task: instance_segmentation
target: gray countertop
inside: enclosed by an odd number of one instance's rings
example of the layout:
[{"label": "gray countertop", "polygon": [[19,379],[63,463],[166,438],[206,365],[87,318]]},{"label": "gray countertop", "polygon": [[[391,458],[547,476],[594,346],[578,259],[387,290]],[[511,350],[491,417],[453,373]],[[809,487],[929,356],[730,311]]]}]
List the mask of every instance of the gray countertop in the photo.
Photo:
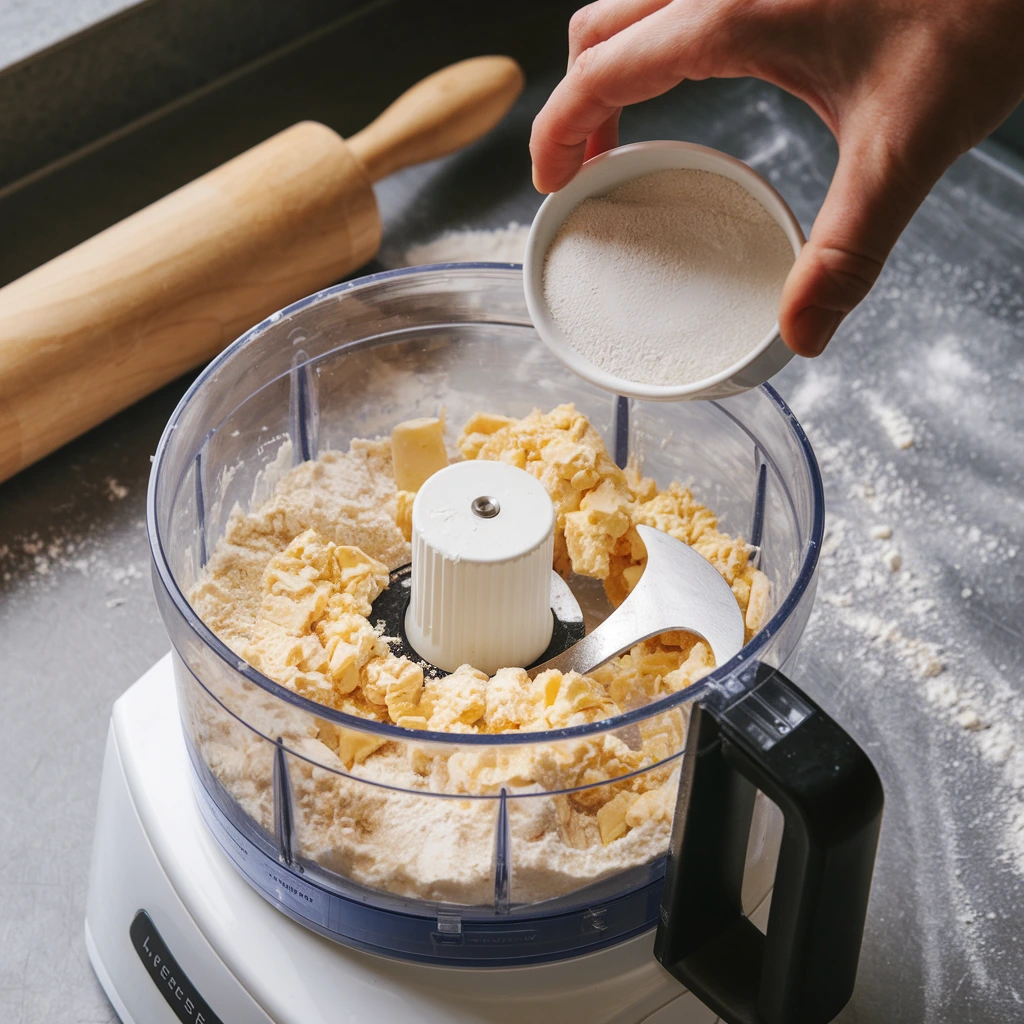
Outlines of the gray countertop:
[{"label": "gray countertop", "polygon": [[[857,990],[841,1020],[849,1022],[999,1022],[1024,1020],[1024,827],[1024,769],[1024,705],[1021,701],[1024,537],[1024,400],[1024,178],[1004,154],[993,149],[967,155],[947,174],[909,229],[869,300],[845,324],[824,357],[794,361],[774,382],[805,422],[822,464],[830,522],[817,605],[793,676],[864,744],[882,774],[888,802]],[[92,830],[107,720],[113,700],[169,648],[151,593],[144,511],[149,455],[186,382],[179,380],[0,487],[0,695],[6,727],[0,769],[0,1021],[21,1024],[115,1021],[85,957],[82,928]],[[738,81],[689,85],[625,115],[623,138],[683,137],[724,149],[751,162],[776,185],[809,229],[835,164],[835,144],[803,105],[759,83]],[[529,221],[539,201],[530,186],[526,142],[531,118],[557,76],[536,75],[513,115],[492,137],[463,154],[397,175],[378,186],[388,252],[452,229]]]}]

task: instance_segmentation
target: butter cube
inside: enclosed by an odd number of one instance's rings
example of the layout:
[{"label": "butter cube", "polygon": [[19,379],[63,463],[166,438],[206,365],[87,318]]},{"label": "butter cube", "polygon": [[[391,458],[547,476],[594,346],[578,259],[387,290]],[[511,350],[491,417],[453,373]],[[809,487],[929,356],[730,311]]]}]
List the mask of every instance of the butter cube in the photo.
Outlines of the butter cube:
[{"label": "butter cube", "polygon": [[426,717],[415,715],[403,715],[398,719],[396,724],[402,728],[422,731],[428,729],[428,723]]},{"label": "butter cube", "polygon": [[498,414],[479,411],[465,424],[464,433],[482,433],[488,435],[495,433],[499,430],[516,422],[514,418]]},{"label": "butter cube", "polygon": [[627,813],[638,798],[637,794],[624,790],[615,796],[598,810],[596,815],[603,846],[607,845],[627,833],[629,827],[626,820]]},{"label": "butter cube", "polygon": [[318,720],[320,727],[320,740],[329,747],[333,746],[338,757],[347,768],[351,769],[353,765],[362,763],[386,742],[386,738],[372,734],[346,728]]},{"label": "butter cube", "polygon": [[630,828],[638,827],[647,821],[662,821],[671,822],[674,808],[673,802],[674,794],[671,786],[663,786],[658,788],[644,792],[636,799],[626,811],[625,816],[625,824]]},{"label": "butter cube", "polygon": [[643,566],[637,565],[632,565],[625,568],[622,573],[623,580],[629,593],[633,590],[641,578],[643,571]]},{"label": "butter cube", "polygon": [[417,418],[399,423],[393,429],[391,435],[394,477],[398,491],[417,491],[432,474],[448,465],[448,458],[443,438],[443,422],[438,418]]},{"label": "butter cube", "polygon": [[411,541],[412,533],[412,510],[415,494],[409,491],[399,490],[396,495],[395,521],[403,536],[406,541]]},{"label": "butter cube", "polygon": [[752,632],[756,632],[761,626],[766,616],[767,609],[770,592],[770,582],[767,576],[759,570],[755,570],[750,587],[745,617],[745,624],[747,629]]}]

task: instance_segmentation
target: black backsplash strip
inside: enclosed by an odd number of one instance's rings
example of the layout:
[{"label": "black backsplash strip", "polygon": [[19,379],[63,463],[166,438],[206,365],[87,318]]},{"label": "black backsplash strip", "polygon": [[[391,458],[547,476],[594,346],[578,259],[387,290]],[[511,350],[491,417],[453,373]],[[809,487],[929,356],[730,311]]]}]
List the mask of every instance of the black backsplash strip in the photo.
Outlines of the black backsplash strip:
[{"label": "black backsplash strip", "polygon": [[298,4],[275,0],[147,0],[98,23],[0,72],[0,189],[158,109],[366,5],[369,0],[303,0]]}]

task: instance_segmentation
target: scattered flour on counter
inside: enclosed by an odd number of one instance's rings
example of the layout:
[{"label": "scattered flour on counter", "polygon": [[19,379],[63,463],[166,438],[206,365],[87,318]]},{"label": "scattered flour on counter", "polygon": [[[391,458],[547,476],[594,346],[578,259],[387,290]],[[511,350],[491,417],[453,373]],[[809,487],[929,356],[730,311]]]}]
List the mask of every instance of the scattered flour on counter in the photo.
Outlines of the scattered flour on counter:
[{"label": "scattered flour on counter", "polygon": [[127,497],[129,491],[127,487],[121,484],[113,477],[106,478],[106,486],[107,496],[109,501],[120,501]]},{"label": "scattered flour on counter", "polygon": [[[0,583],[10,586],[23,585],[33,588],[57,588],[68,573],[104,579],[112,588],[143,588],[149,576],[137,562],[128,560],[122,563],[113,560],[101,527],[94,523],[79,527],[67,526],[51,532],[45,537],[37,531],[23,537],[16,537],[12,544],[0,544]],[[106,607],[112,609],[125,604],[128,598],[114,598],[106,602]],[[144,557],[145,543],[139,546],[131,545],[130,552],[133,557]],[[144,520],[140,525],[140,533],[144,526]]]},{"label": "scattered flour on counter", "polygon": [[991,376],[975,369],[960,349],[955,336],[947,335],[936,342],[929,350],[926,360],[927,375],[926,384],[929,395],[933,400],[947,404],[951,413],[955,412],[965,397],[973,388],[991,383]]},{"label": "scattered flour on counter", "polygon": [[[99,481],[79,480],[76,489],[69,489],[67,499],[49,526],[8,537],[0,545],[0,582],[5,590],[25,586],[35,589],[57,589],[68,573],[102,579],[114,587],[121,588],[146,583],[148,574],[137,560],[146,558],[145,519],[137,519],[117,550],[112,550],[109,531],[112,519],[89,504],[99,497],[113,503],[121,503],[129,494],[129,488],[111,476]],[[125,599],[115,599],[106,606],[112,609],[125,603]]]},{"label": "scattered flour on counter", "polygon": [[883,561],[887,568],[892,572],[896,572],[900,570],[902,566],[902,557],[896,549],[888,548],[882,554]]},{"label": "scattered flour on counter", "polygon": [[[837,648],[837,659],[856,661],[868,687],[888,680],[891,664],[900,665],[914,681],[926,708],[972,746],[977,764],[995,769],[999,781],[994,792],[1002,809],[993,824],[995,841],[1005,864],[1024,877],[1024,709],[1005,677],[1007,666],[995,663],[972,642],[962,607],[990,587],[1004,583],[1018,556],[1016,543],[982,529],[945,495],[923,485],[919,476],[930,468],[914,444],[915,432],[909,418],[878,391],[853,382],[843,393],[845,401],[862,405],[868,416],[880,423],[899,454],[892,461],[846,436],[831,442],[831,419],[819,417],[820,428],[811,435],[829,492],[829,512],[821,555],[822,581],[813,620],[832,623],[825,628]],[[929,362],[939,381],[978,381],[981,377],[952,336],[940,340]],[[824,403],[821,381],[810,368],[810,382],[794,392],[795,409]],[[940,386],[929,390],[929,398],[941,407],[948,394]],[[942,587],[944,573],[958,573],[960,580]],[[948,481],[955,492],[963,487],[959,480]],[[932,456],[940,465],[946,451]]]},{"label": "scattered flour on counter", "polygon": [[915,432],[912,423],[904,413],[883,403],[880,397],[875,392],[866,392],[865,397],[868,401],[869,408],[883,428],[894,446],[899,449],[908,449],[915,443]]},{"label": "scattered flour on counter", "polygon": [[802,421],[808,421],[808,417],[816,413],[833,399],[840,386],[840,380],[837,374],[822,371],[811,364],[806,370],[803,379],[786,399],[791,408]]},{"label": "scattered flour on counter", "polygon": [[654,384],[682,384],[707,379],[740,361],[771,332],[776,323],[780,294],[795,255],[785,234],[764,207],[736,182],[719,174],[692,170],[670,170],[642,176],[598,197],[586,198],[566,218],[545,256],[543,290],[552,317],[572,348],[594,365],[624,380]]},{"label": "scattered flour on counter", "polygon": [[[964,835],[984,835],[997,860],[1018,878],[1024,877],[1024,712],[1001,667],[970,638],[970,625],[963,619],[963,602],[974,595],[974,588],[943,585],[943,563],[958,565],[966,578],[997,579],[1003,565],[1017,558],[1015,545],[986,534],[974,524],[948,523],[949,511],[914,479],[912,467],[899,467],[847,439],[831,445],[814,438],[828,489],[843,494],[846,501],[831,501],[844,515],[829,513],[818,596],[806,641],[832,653],[844,665],[843,678],[863,700],[883,706],[894,689],[902,692],[886,713],[903,718],[902,693],[916,694],[934,732],[942,736],[939,759],[922,762],[913,749],[899,750],[901,740],[889,738],[891,765],[934,773],[929,791],[936,804],[921,809],[922,821],[942,820],[937,832],[911,830],[916,839],[931,844],[942,868],[930,884],[942,887],[954,910],[938,939],[927,932],[924,952],[929,966],[928,999],[938,1005],[948,993],[949,978],[943,967],[951,950],[959,950],[973,982],[986,991],[994,984],[987,965],[991,955],[992,895],[987,888],[978,891],[977,876],[961,880],[959,866],[971,845]],[[977,778],[986,795],[984,809],[959,804],[948,788],[965,773]],[[903,561],[896,573],[879,556],[879,545],[898,541]],[[930,549],[938,523],[947,531],[943,550]],[[897,458],[912,458],[914,449],[904,449]]]},{"label": "scattered flour on counter", "polygon": [[[1024,707],[1020,678],[1023,527],[1020,512],[1024,468],[1019,441],[1024,425],[1018,391],[1024,380],[1024,291],[1021,287],[1019,230],[1008,245],[1007,211],[992,211],[987,232],[967,200],[942,183],[894,253],[874,291],[819,360],[793,362],[777,386],[808,432],[823,473],[828,521],[816,604],[802,645],[813,665],[835,681],[829,689],[884,775],[889,799],[877,887],[895,906],[884,909],[875,898],[869,917],[879,951],[864,950],[884,978],[893,928],[920,945],[920,959],[908,950],[905,960],[922,966],[923,1000],[920,1019],[969,1018],[972,1005],[987,1020],[1018,1020],[1024,1010],[1024,986],[1006,984],[1019,976],[1020,945],[1014,933],[1024,886]],[[783,189],[816,165],[788,146],[766,166],[767,176]],[[880,557],[889,546],[900,552],[902,568],[891,573]],[[758,143],[773,147],[770,123]]]},{"label": "scattered flour on counter", "polygon": [[403,261],[406,266],[453,262],[489,262],[522,263],[530,226],[513,221],[503,228],[448,231],[428,243],[412,245],[404,254]]}]

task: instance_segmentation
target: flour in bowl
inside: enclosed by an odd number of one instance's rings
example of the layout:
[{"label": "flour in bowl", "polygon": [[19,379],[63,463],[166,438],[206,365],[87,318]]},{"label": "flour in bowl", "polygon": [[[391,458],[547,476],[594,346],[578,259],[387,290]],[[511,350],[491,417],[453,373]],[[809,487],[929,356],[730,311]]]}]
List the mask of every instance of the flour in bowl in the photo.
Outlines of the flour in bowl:
[{"label": "flour in bowl", "polygon": [[572,348],[596,366],[624,380],[647,384],[678,385],[705,380],[738,363],[774,330],[782,287],[795,258],[789,239],[764,207],[739,184],[719,174],[679,168],[639,177],[602,196],[585,199],[567,217],[546,254],[543,280],[544,298],[554,320]]}]

